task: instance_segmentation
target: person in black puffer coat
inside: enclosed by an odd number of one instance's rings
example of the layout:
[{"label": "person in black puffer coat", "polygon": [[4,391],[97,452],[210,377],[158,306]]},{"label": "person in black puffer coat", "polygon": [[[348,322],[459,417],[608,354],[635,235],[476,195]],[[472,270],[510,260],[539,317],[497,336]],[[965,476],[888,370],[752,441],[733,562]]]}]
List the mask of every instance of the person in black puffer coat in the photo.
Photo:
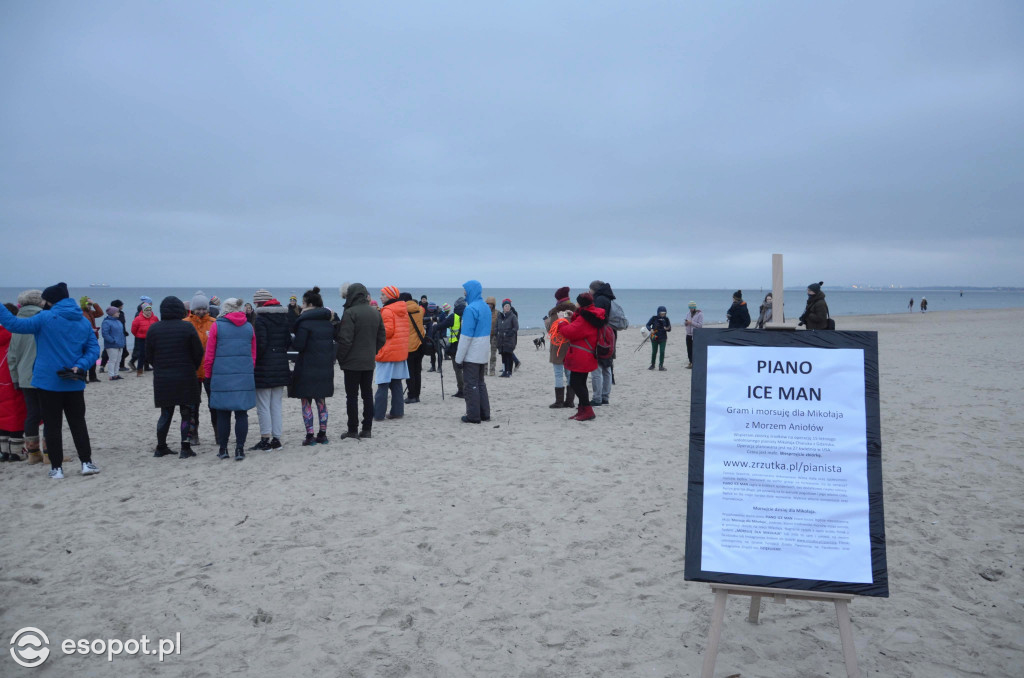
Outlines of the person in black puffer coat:
[{"label": "person in black puffer coat", "polygon": [[277,450],[282,448],[281,440],[283,427],[282,404],[285,388],[292,382],[287,353],[292,341],[288,312],[268,290],[261,289],[256,291],[253,298],[256,305],[254,328],[257,346],[257,356],[254,368],[257,409],[261,439],[251,450]]},{"label": "person in black puffer coat", "polygon": [[727,312],[728,328],[733,329],[737,328],[741,329],[749,327],[751,320],[748,308],[745,302],[742,298],[742,290],[737,290],[733,296],[733,303]]},{"label": "person in black puffer coat", "polygon": [[157,447],[153,456],[161,457],[172,453],[166,442],[175,407],[179,408],[181,419],[181,447],[179,458],[195,457],[189,442],[189,427],[192,408],[200,399],[199,383],[196,379],[195,374],[203,359],[203,345],[194,326],[184,320],[187,314],[183,302],[175,296],[168,296],[160,304],[161,322],[152,325],[147,332],[144,361],[153,366],[153,387],[155,406],[162,410],[157,426]]},{"label": "person in black puffer coat", "polygon": [[[584,406],[588,405],[595,406],[609,404],[610,393],[614,378],[613,364],[617,354],[614,349],[611,358],[598,358],[598,368],[591,373],[593,397],[591,403],[580,403]],[[590,283],[589,289],[593,297],[593,305],[604,310],[606,320],[611,316],[612,302],[616,297],[610,284],[599,280],[595,280]],[[618,332],[613,327],[616,337]]]},{"label": "person in black puffer coat", "polygon": [[[327,434],[328,415],[326,399],[334,395],[334,363],[336,358],[335,329],[332,321],[334,314],[324,307],[319,286],[303,293],[301,312],[294,324],[294,337],[291,348],[298,353],[288,393],[289,397],[301,399],[302,414],[307,434],[302,446],[328,443]],[[319,431],[315,439],[313,433],[314,423],[312,405],[315,400],[319,419]]]},{"label": "person in black puffer coat", "polygon": [[808,285],[807,292],[808,296],[805,311],[799,318],[799,325],[803,325],[810,330],[823,330],[828,329],[829,310],[825,299],[825,295],[821,290],[822,281]]}]

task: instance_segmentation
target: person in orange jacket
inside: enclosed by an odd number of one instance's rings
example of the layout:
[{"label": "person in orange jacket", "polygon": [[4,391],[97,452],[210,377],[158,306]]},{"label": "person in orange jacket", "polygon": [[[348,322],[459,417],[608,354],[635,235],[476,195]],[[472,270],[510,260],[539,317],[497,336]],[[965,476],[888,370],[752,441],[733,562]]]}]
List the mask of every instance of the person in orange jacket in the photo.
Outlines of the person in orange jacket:
[{"label": "person in orange jacket", "polygon": [[[374,421],[382,421],[386,418],[397,419],[404,416],[404,408],[402,379],[408,379],[410,375],[407,360],[409,353],[409,336],[412,331],[409,323],[408,306],[400,300],[400,290],[396,287],[390,286],[381,289],[381,315],[385,331],[385,344],[376,355],[375,382],[377,386],[374,403]],[[387,414],[389,389],[392,397],[391,412]]]},{"label": "person in orange jacket", "polygon": [[136,372],[138,377],[143,376],[143,371],[150,371],[152,368],[145,363],[145,338],[151,325],[155,324],[160,319],[154,314],[152,303],[146,302],[142,306],[141,313],[132,321],[132,333],[135,337],[135,346],[134,350],[135,356]]},{"label": "person in orange jacket", "polygon": [[[197,291],[189,303],[190,313],[187,319],[195,328],[199,336],[205,353],[210,331],[215,321],[209,312],[210,300],[202,291]],[[199,423],[199,415],[202,393],[200,393],[200,401],[191,408],[190,421],[190,446],[194,447],[200,444],[198,433]],[[208,402],[210,395],[210,383],[207,377],[204,366],[201,362],[196,372],[196,376],[206,393]],[[215,411],[209,406],[210,421],[216,439],[217,429]]]}]

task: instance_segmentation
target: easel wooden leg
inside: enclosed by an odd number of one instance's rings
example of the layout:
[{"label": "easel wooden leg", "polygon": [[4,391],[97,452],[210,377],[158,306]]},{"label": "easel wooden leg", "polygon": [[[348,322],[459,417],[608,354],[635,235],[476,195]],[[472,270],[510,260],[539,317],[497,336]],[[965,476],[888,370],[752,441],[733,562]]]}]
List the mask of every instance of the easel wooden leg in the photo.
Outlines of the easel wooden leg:
[{"label": "easel wooden leg", "polygon": [[843,653],[847,671],[849,678],[861,678],[861,674],[857,665],[856,653],[848,609],[848,604],[846,600],[835,600],[835,606]]},{"label": "easel wooden leg", "polygon": [[721,637],[728,593],[724,590],[716,590],[715,595],[715,603],[712,618],[712,623],[700,678],[713,678],[717,654]]},{"label": "easel wooden leg", "polygon": [[748,621],[755,624],[758,623],[761,597],[757,595],[752,595],[749,610]]}]

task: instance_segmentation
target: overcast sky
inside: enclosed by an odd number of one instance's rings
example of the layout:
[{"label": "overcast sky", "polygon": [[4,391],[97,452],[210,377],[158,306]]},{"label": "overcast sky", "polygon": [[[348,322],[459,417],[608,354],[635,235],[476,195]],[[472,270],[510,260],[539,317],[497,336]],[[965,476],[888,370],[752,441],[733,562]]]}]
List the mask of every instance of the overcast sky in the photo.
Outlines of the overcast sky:
[{"label": "overcast sky", "polygon": [[0,4],[0,224],[3,247],[0,285],[105,282],[115,285],[187,285],[197,280],[234,285],[335,284],[354,278],[405,285],[456,287],[472,276],[488,286],[550,286],[603,278],[618,287],[751,287],[770,285],[771,252],[786,254],[787,283],[1024,285],[1024,2],[562,2],[115,2],[6,0]]}]

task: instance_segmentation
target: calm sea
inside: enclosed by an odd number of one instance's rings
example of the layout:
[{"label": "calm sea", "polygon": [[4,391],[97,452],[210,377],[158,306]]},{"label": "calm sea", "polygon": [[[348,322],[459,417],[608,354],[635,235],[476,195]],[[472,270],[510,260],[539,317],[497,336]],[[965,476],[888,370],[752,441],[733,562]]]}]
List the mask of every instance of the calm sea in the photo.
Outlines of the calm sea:
[{"label": "calm sea", "polygon": [[[901,289],[897,290],[825,290],[831,314],[835,316],[906,313],[910,297],[914,299],[916,312],[920,298],[927,297],[930,311],[1024,307],[1024,291],[982,290],[965,290],[962,297],[958,290]],[[731,301],[732,289],[620,289],[615,292],[632,325],[644,325],[660,305],[667,306],[670,318],[685,315],[688,301],[695,301],[702,310],[708,323],[723,322]],[[525,329],[542,327],[542,318],[554,304],[553,288],[485,288],[484,296],[495,296],[499,302],[509,297],[518,311],[521,327]],[[102,288],[76,287],[69,290],[75,299],[87,294],[105,308],[113,299],[122,299],[132,315],[141,295],[145,294],[153,298],[158,309],[160,300],[171,294],[188,301],[197,290],[193,288],[130,288],[116,287]],[[453,303],[463,290],[454,288],[420,288],[409,290],[417,300],[422,293],[435,303]],[[213,294],[223,299],[234,296],[250,301],[256,288],[202,287],[207,296]],[[803,289],[785,290],[787,318],[799,316],[803,311],[805,293]],[[743,292],[755,320],[766,290],[748,289]],[[325,304],[340,313],[343,302],[336,287],[323,289]],[[291,294],[301,295],[306,287],[276,287],[270,290],[284,305]],[[2,287],[0,291],[0,301],[16,301],[19,288]],[[573,288],[571,295],[573,299],[580,290]]]}]

